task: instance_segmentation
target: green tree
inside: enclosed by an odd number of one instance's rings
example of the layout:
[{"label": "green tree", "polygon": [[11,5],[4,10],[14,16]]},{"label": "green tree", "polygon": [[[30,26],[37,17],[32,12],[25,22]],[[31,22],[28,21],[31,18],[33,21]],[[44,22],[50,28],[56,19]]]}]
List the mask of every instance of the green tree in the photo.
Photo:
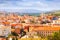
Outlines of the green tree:
[{"label": "green tree", "polygon": [[54,32],[53,35],[47,37],[48,40],[60,40],[60,31],[56,32]]}]

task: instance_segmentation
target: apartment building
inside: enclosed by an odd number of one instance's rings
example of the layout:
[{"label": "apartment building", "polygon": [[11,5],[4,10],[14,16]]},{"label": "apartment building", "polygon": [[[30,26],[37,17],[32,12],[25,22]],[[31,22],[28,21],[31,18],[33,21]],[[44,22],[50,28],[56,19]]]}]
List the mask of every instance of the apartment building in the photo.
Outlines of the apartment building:
[{"label": "apartment building", "polygon": [[37,32],[39,35],[40,33],[40,36],[44,37],[48,37],[46,36],[51,35],[55,32],[59,31],[60,29],[60,27],[35,27],[31,30]]}]

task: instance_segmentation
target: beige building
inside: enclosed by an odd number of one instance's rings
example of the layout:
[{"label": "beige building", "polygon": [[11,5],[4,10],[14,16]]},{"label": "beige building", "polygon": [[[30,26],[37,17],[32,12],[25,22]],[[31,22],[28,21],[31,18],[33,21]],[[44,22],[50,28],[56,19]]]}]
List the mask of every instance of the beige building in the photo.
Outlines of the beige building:
[{"label": "beige building", "polygon": [[39,36],[47,37],[45,36],[51,35],[53,35],[51,34],[60,30],[60,27],[35,27],[31,30],[37,32],[39,34],[41,35]]}]

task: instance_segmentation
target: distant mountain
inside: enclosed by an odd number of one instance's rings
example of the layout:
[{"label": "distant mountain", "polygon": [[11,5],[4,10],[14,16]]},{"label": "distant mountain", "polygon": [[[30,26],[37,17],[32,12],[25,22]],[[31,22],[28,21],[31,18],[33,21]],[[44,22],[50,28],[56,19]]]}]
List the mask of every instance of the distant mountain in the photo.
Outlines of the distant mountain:
[{"label": "distant mountain", "polygon": [[35,16],[39,16],[41,13],[54,15],[59,16],[60,16],[60,10],[48,11],[47,11],[43,12],[45,11],[33,10],[28,9],[30,10],[25,9],[27,10],[15,11],[16,12],[7,11],[0,11],[0,14],[5,13],[7,14],[12,13],[20,15],[28,14],[29,15]]},{"label": "distant mountain", "polygon": [[27,9],[19,11],[21,13],[40,13],[42,11],[39,10],[29,9],[30,10]]},{"label": "distant mountain", "polygon": [[52,10],[54,11],[49,11],[45,12],[46,14],[49,13],[47,14],[51,13],[55,14],[56,13],[60,13],[60,10]]},{"label": "distant mountain", "polygon": [[43,11],[32,9],[23,9],[19,10],[6,10],[2,11],[4,10],[1,11],[7,13],[6,14],[10,13],[14,13],[20,15],[24,15],[25,14],[37,16],[40,15],[41,11],[42,13]]},{"label": "distant mountain", "polygon": [[53,11],[45,12],[45,14],[49,14],[53,15],[60,16],[60,10],[55,10]]},{"label": "distant mountain", "polygon": [[7,9],[3,10],[0,10],[1,11],[11,12],[15,12],[24,13],[40,13],[41,11],[42,10],[30,9],[22,9],[16,10],[18,9],[12,10]]}]

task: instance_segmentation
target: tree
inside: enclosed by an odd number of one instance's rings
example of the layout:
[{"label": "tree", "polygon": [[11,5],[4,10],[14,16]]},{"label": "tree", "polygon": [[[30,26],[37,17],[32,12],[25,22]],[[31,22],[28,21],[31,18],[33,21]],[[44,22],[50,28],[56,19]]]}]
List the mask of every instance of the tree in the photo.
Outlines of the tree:
[{"label": "tree", "polygon": [[60,40],[60,31],[56,32],[54,32],[53,35],[47,37],[48,40]]}]

